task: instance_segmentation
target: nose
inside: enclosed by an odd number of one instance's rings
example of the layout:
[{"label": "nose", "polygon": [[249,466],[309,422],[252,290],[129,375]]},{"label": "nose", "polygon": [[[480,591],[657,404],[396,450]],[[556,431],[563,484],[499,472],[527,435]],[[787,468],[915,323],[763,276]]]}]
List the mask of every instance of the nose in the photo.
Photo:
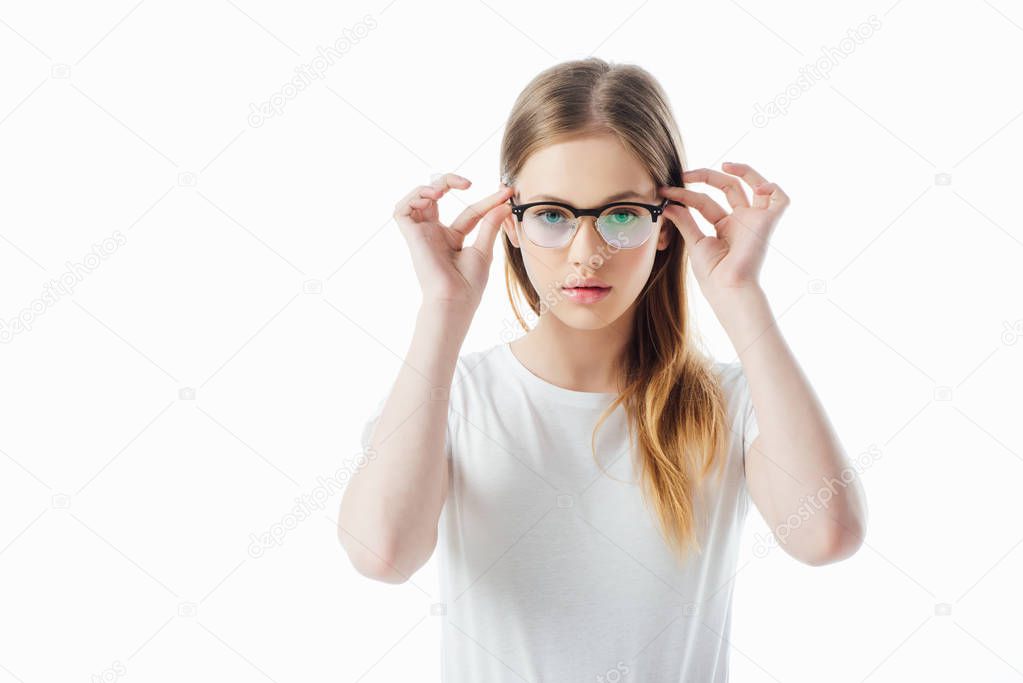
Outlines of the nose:
[{"label": "nose", "polygon": [[587,264],[591,257],[600,253],[600,248],[605,242],[596,229],[596,217],[590,216],[584,216],[579,219],[579,226],[569,246],[569,259],[574,264]]}]

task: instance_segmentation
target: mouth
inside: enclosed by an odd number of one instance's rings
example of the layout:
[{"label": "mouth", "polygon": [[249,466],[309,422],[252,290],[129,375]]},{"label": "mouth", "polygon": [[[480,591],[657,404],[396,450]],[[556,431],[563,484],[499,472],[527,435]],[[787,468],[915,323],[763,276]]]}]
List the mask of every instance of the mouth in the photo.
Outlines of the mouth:
[{"label": "mouth", "polygon": [[578,287],[562,287],[562,291],[568,299],[577,303],[595,303],[605,298],[610,292],[612,288],[609,286],[605,287],[589,286],[582,286]]}]

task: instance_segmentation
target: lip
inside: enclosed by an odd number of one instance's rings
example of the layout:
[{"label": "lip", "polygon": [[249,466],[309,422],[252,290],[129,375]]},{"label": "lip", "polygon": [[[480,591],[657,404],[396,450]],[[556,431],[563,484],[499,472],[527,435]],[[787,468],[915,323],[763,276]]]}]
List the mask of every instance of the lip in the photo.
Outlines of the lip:
[{"label": "lip", "polygon": [[610,285],[596,277],[590,276],[585,278],[581,278],[574,274],[567,277],[565,281],[571,281],[575,283],[569,287],[598,287],[605,288],[610,287]]},{"label": "lip", "polygon": [[611,291],[611,287],[581,287],[563,287],[562,291],[568,299],[576,303],[589,304],[599,302],[608,296]]}]

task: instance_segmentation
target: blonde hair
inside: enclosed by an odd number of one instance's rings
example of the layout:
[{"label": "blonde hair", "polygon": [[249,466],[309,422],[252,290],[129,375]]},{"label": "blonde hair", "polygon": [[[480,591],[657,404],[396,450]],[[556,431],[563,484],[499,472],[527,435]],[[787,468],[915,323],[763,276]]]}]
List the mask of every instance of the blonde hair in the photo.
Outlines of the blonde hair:
[{"label": "blonde hair", "polygon": [[[644,499],[658,518],[663,537],[679,557],[693,546],[699,553],[702,522],[696,515],[698,493],[707,475],[723,468],[723,451],[730,433],[721,388],[712,369],[712,359],[699,350],[697,336],[692,328],[686,295],[687,250],[675,226],[665,217],[669,230],[669,246],[657,252],[650,277],[637,302],[635,319],[625,353],[616,361],[615,371],[624,390],[598,419],[590,446],[596,459],[595,443],[597,430],[620,404],[625,406],[630,438],[636,449]],[[684,150],[678,128],[663,89],[647,71],[635,65],[611,63],[592,57],[560,63],[540,72],[520,93],[509,115],[502,142],[500,163],[503,181],[511,185],[531,154],[553,143],[590,135],[612,134],[642,162],[658,185],[683,186]],[[535,314],[541,314],[541,298],[530,282],[520,253],[502,230],[506,258],[505,277],[510,303],[522,329],[530,330],[517,307],[516,296],[522,297]]]}]

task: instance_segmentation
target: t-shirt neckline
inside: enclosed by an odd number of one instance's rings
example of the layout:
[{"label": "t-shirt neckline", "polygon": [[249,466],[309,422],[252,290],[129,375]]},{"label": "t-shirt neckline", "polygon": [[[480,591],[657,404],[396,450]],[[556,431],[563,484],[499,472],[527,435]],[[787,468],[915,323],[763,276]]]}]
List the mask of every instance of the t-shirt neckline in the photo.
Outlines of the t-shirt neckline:
[{"label": "t-shirt neckline", "polygon": [[520,379],[535,391],[550,399],[561,403],[590,408],[606,408],[619,396],[614,393],[576,391],[555,385],[532,373],[514,354],[510,347],[510,342],[505,342],[500,345],[500,354],[503,360]]}]

